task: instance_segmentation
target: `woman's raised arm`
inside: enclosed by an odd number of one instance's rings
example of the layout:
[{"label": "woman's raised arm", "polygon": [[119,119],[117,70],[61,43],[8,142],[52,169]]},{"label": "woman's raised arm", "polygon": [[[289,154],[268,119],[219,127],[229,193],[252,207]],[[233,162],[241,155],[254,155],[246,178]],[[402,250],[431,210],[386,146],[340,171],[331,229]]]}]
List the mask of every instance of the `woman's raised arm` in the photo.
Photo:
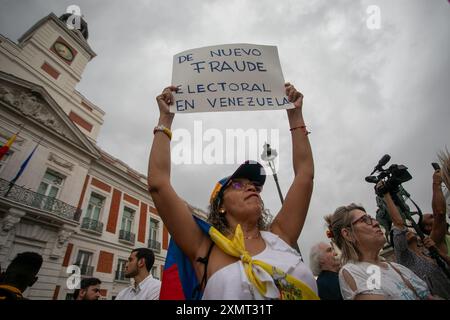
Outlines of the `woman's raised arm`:
[{"label": "woman's raised arm", "polygon": [[291,245],[295,245],[303,227],[306,218],[313,189],[314,167],[311,147],[307,135],[309,133],[306,128],[302,113],[303,95],[294,88],[290,83],[285,84],[286,94],[290,102],[294,103],[295,108],[287,110],[290,129],[292,137],[293,155],[294,180],[287,194],[282,207],[272,224],[271,231],[279,236],[285,241]]},{"label": "woman's raised arm", "polygon": [[173,96],[172,92],[177,90],[175,86],[169,86],[156,98],[160,112],[159,125],[155,128],[153,144],[151,149],[148,168],[148,184],[149,190],[159,214],[169,232],[183,252],[193,261],[201,248],[205,246],[206,237],[196,223],[186,203],[179,197],[170,184],[170,169],[171,165],[170,146],[171,132],[170,130],[174,116],[170,111],[169,107],[173,102]]}]

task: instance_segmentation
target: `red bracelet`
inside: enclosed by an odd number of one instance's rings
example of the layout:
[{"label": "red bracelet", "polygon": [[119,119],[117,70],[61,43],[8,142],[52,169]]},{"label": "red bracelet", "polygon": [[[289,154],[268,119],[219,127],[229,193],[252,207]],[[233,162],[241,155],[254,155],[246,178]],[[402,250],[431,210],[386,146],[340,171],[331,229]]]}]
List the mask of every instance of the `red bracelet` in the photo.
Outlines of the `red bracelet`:
[{"label": "red bracelet", "polygon": [[294,127],[290,129],[291,132],[297,129],[303,129],[304,134],[307,135],[311,133],[311,132],[307,130],[305,125],[302,126]]}]

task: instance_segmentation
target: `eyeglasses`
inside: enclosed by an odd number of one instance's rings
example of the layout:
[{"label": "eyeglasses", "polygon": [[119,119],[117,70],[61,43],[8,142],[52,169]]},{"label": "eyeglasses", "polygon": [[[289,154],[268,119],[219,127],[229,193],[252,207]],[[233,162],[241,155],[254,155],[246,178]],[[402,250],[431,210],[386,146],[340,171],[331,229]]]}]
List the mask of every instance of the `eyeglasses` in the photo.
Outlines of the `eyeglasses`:
[{"label": "eyeglasses", "polygon": [[366,214],[364,215],[363,215],[359,218],[352,222],[352,226],[360,221],[361,221],[367,224],[368,225],[373,225],[373,221],[377,220]]},{"label": "eyeglasses", "polygon": [[237,190],[245,190],[249,185],[254,187],[257,193],[259,193],[261,192],[263,187],[258,183],[257,182],[247,181],[240,181],[232,180],[229,185],[232,189]]}]

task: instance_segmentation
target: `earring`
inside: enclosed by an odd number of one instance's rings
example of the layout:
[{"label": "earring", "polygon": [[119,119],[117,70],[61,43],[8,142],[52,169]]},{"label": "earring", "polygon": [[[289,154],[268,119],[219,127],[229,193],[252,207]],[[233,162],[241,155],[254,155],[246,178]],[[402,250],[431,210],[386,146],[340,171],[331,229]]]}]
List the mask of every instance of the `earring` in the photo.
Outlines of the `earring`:
[{"label": "earring", "polygon": [[226,210],[225,212],[225,208],[224,210],[223,208],[219,210],[219,213],[223,215],[224,213],[225,215]]}]

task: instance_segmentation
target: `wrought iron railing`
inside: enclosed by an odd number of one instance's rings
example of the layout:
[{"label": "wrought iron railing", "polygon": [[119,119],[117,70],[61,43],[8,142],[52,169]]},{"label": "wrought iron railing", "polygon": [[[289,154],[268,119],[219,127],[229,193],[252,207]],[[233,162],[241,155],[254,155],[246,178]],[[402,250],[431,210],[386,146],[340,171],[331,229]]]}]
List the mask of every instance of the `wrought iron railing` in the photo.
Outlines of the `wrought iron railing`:
[{"label": "wrought iron railing", "polygon": [[46,211],[61,217],[76,221],[79,221],[81,212],[77,208],[57,199],[53,197],[49,197],[13,184],[6,180],[0,178],[0,196],[9,200],[38,209]]},{"label": "wrought iron railing", "polygon": [[81,228],[87,230],[96,231],[94,232],[102,233],[103,229],[103,223],[97,220],[91,219],[87,217],[84,217],[82,221]]},{"label": "wrought iron railing", "polygon": [[161,243],[155,240],[151,239],[149,239],[148,242],[148,248],[152,249],[154,251],[159,253],[161,250]]},{"label": "wrought iron railing", "polygon": [[135,234],[128,231],[122,230],[120,230],[119,233],[119,239],[122,240],[129,242],[134,244],[135,240]]}]

